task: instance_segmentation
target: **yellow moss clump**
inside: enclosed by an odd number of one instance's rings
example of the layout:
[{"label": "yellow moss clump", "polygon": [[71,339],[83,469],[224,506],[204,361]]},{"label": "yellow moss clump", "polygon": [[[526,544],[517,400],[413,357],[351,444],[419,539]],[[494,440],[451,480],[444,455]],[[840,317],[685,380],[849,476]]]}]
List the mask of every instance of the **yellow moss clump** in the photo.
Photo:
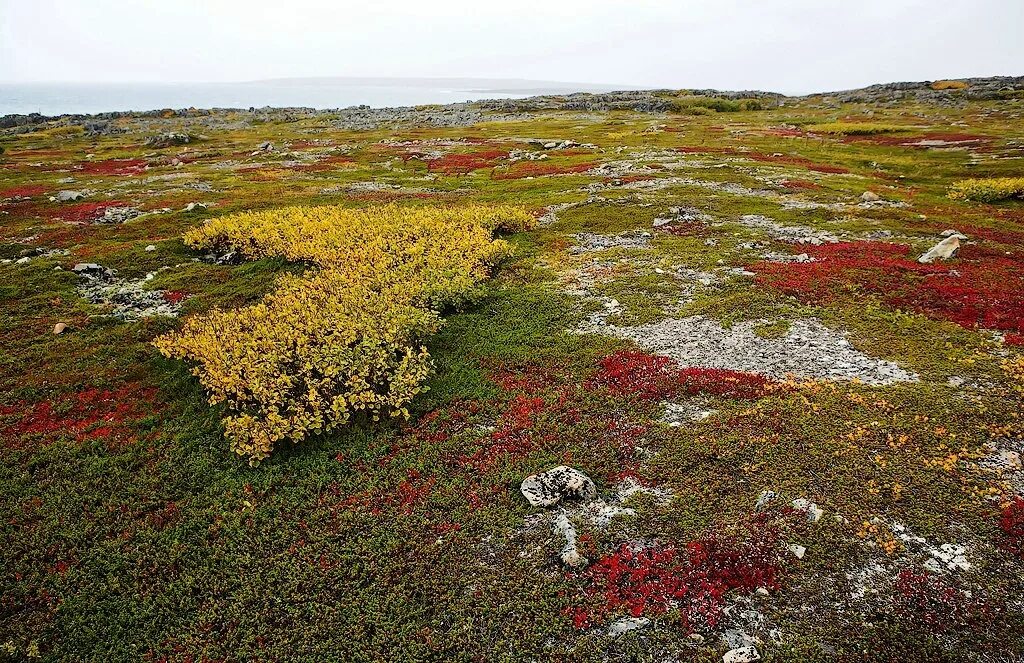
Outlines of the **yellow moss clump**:
[{"label": "yellow moss clump", "polygon": [[969,200],[983,202],[994,202],[1014,197],[1024,197],[1024,177],[972,179],[958,181],[950,187],[948,195],[952,200]]},{"label": "yellow moss clump", "polygon": [[164,355],[193,362],[193,371],[210,394],[211,403],[226,403],[230,412],[223,423],[234,450],[256,463],[269,456],[278,440],[296,440],[345,424],[358,412],[376,420],[385,415],[408,415],[404,407],[420,391],[431,364],[421,341],[441,325],[437,310],[466,302],[494,264],[511,252],[508,243],[491,237],[494,229],[528,229],[534,219],[520,207],[478,206],[440,208],[403,208],[392,205],[378,208],[300,207],[236,214],[215,219],[184,236],[190,246],[231,248],[251,258],[278,256],[319,266],[312,276],[284,276],[276,289],[257,304],[231,311],[216,311],[187,320],[180,331],[159,337],[153,342]]}]

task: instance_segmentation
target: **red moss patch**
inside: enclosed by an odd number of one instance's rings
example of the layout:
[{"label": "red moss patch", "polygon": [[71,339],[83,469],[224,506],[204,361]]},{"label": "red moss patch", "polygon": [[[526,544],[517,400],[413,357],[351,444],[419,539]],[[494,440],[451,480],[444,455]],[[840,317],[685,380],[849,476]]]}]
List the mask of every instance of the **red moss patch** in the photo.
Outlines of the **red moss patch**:
[{"label": "red moss patch", "polygon": [[177,304],[184,300],[184,299],[188,297],[188,293],[181,291],[165,291],[162,295],[164,300],[172,304]]},{"label": "red moss patch", "polygon": [[659,400],[679,396],[711,395],[740,399],[758,399],[768,394],[778,384],[760,375],[722,369],[692,367],[682,369],[671,359],[638,351],[625,350],[614,353],[600,360],[598,373],[585,384],[589,389],[606,389],[615,396],[638,398],[642,400]]},{"label": "red moss patch", "polygon": [[29,198],[45,194],[49,191],[49,187],[42,185],[24,185],[0,190],[0,199],[15,198]]},{"label": "red moss patch", "polygon": [[740,535],[709,534],[680,548],[670,545],[635,550],[625,545],[615,552],[601,558],[577,577],[585,580],[580,603],[569,608],[567,613],[577,628],[586,628],[617,615],[658,617],[678,608],[682,628],[687,632],[714,628],[721,619],[729,593],[752,593],[759,588],[778,589],[783,571],[783,550],[780,525],[763,515],[753,519]]},{"label": "red moss patch", "polygon": [[1024,499],[1018,496],[1013,498],[1002,510],[998,524],[1000,529],[1003,533],[1006,547],[1014,554],[1024,559]]},{"label": "red moss patch", "polygon": [[962,247],[959,262],[952,264],[921,264],[909,256],[909,246],[879,242],[846,242],[805,247],[805,251],[816,260],[804,263],[782,263],[760,262],[748,267],[757,273],[756,281],[809,303],[825,303],[839,296],[866,291],[878,295],[890,306],[914,311],[935,319],[947,320],[968,328],[985,328],[1017,333],[1024,333],[1024,261],[1018,256],[972,246]]},{"label": "red moss patch", "polygon": [[939,633],[974,625],[986,620],[991,616],[991,611],[984,601],[969,592],[954,586],[951,579],[930,573],[904,569],[897,576],[896,585],[895,608],[899,617],[917,624],[924,624],[932,633]]},{"label": "red moss patch", "polygon": [[477,170],[492,168],[497,165],[497,161],[508,156],[508,152],[504,150],[486,150],[471,153],[455,154],[448,154],[441,157],[427,162],[428,171],[451,175],[464,174]]},{"label": "red moss patch", "polygon": [[0,427],[0,440],[8,448],[24,448],[34,441],[40,441],[45,444],[67,437],[77,442],[103,438],[122,444],[136,442],[136,426],[139,421],[153,413],[156,389],[142,387],[137,384],[129,384],[117,389],[109,390],[91,388],[32,404],[22,402],[11,406],[0,407],[0,417],[11,418],[11,422]]},{"label": "red moss patch", "polygon": [[598,165],[595,161],[572,165],[562,165],[530,161],[523,161],[512,165],[508,170],[493,173],[492,178],[496,180],[518,179],[533,177],[574,174],[585,173]]},{"label": "red moss patch", "polygon": [[147,164],[144,159],[109,159],[111,160],[79,162],[74,168],[84,174],[93,175],[112,175],[127,176],[140,174],[145,171]]}]

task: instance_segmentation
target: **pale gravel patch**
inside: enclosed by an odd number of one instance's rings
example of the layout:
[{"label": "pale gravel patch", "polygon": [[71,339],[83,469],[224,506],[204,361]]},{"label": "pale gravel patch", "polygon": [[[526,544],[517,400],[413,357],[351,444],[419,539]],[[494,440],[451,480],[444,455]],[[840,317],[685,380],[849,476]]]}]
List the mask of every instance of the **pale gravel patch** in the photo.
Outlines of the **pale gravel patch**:
[{"label": "pale gravel patch", "polygon": [[790,375],[801,378],[836,380],[858,380],[871,385],[881,385],[918,380],[917,376],[894,363],[868,356],[853,348],[843,335],[813,318],[794,320],[786,335],[780,338],[761,338],[754,330],[766,321],[758,320],[736,323],[730,328],[724,328],[715,320],[700,315],[679,319],[669,319],[634,327],[623,327],[601,324],[600,320],[590,319],[578,331],[582,333],[600,333],[632,341],[646,350],[672,358],[683,366],[724,369],[756,373],[782,380]]},{"label": "pale gravel patch", "polygon": [[570,249],[570,253],[576,254],[614,249],[649,249],[652,236],[651,232],[644,231],[630,231],[625,233],[613,234],[579,233],[572,236],[578,242]]},{"label": "pale gravel patch", "polygon": [[746,227],[764,230],[775,239],[791,243],[819,245],[826,243],[836,243],[840,241],[840,237],[834,233],[806,226],[794,225],[783,225],[766,216],[753,214],[740,216],[739,222]]}]

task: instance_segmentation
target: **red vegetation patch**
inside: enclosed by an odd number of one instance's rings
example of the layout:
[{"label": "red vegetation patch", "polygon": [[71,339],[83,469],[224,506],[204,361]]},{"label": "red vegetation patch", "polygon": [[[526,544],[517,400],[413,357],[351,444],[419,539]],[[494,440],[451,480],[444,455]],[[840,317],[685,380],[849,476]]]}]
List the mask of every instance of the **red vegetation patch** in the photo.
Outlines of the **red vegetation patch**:
[{"label": "red vegetation patch", "polygon": [[764,397],[775,383],[762,375],[723,369],[697,368],[693,367],[684,369],[678,375],[676,388],[677,393],[691,396],[707,394],[737,399],[754,400]]},{"label": "red vegetation patch", "polygon": [[74,168],[85,174],[94,175],[113,175],[126,176],[141,174],[146,168],[147,162],[143,159],[109,159],[111,160],[81,162]]},{"label": "red vegetation patch", "polygon": [[85,223],[93,221],[103,215],[105,210],[110,207],[119,207],[128,206],[128,203],[120,201],[104,201],[100,202],[87,202],[60,206],[54,216],[70,223]]},{"label": "red vegetation patch", "polygon": [[165,291],[161,294],[164,300],[172,304],[178,304],[186,298],[188,297],[188,293],[181,291]]},{"label": "red vegetation patch", "polygon": [[0,427],[0,439],[6,447],[23,448],[29,440],[41,438],[45,444],[67,436],[77,442],[103,438],[122,444],[132,443],[137,440],[135,426],[140,420],[153,413],[156,389],[130,384],[114,390],[90,388],[74,393],[62,395],[50,401],[43,401],[32,404],[24,403],[0,407],[0,417],[14,417],[14,422]]},{"label": "red vegetation patch", "polygon": [[505,462],[524,457],[537,448],[537,440],[533,433],[537,416],[545,410],[546,404],[542,398],[519,395],[513,399],[502,416],[497,428],[475,453],[462,456],[459,460],[461,466],[471,468],[480,473],[486,472],[494,467],[499,460]]},{"label": "red vegetation patch", "polygon": [[795,190],[807,190],[822,189],[821,185],[811,181],[796,179],[789,179],[781,182],[782,186],[788,189]]},{"label": "red vegetation patch", "polygon": [[950,579],[935,574],[905,569],[897,575],[896,584],[895,608],[899,616],[916,624],[922,623],[935,633],[961,628],[987,620],[991,615],[991,611],[984,601],[976,597],[972,593],[953,586]]},{"label": "red vegetation patch", "polygon": [[721,619],[728,594],[732,592],[751,593],[759,588],[778,589],[783,569],[783,556],[780,525],[761,513],[746,527],[742,537],[722,534],[709,534],[680,548],[670,545],[636,550],[625,544],[617,551],[601,558],[579,576],[588,583],[582,590],[582,605],[571,606],[567,611],[577,628],[585,628],[616,615],[658,617],[675,608],[679,610],[682,629],[688,632],[714,628]]},{"label": "red vegetation patch", "polygon": [[760,375],[722,369],[692,367],[682,369],[671,359],[638,351],[622,350],[600,360],[598,373],[588,381],[586,386],[591,389],[606,389],[614,395],[638,398],[642,400],[660,400],[676,396],[713,395],[739,399],[758,399],[768,394],[778,384]]},{"label": "red vegetation patch", "polygon": [[496,165],[498,160],[508,156],[508,152],[504,150],[486,150],[472,153],[454,154],[448,154],[441,157],[427,162],[428,171],[446,174],[465,174],[475,170],[492,168]]},{"label": "red vegetation patch", "polygon": [[42,185],[25,185],[1,190],[0,191],[0,199],[15,198],[28,198],[45,194],[49,191],[49,187]]},{"label": "red vegetation patch", "polygon": [[998,524],[1005,537],[1005,542],[1008,549],[1016,555],[1024,559],[1024,498],[1017,496],[1002,509]]},{"label": "red vegetation patch", "polygon": [[559,384],[564,376],[558,375],[553,369],[531,365],[514,367],[502,366],[488,370],[488,378],[504,390],[511,392],[520,392],[528,394],[535,394]]},{"label": "red vegetation patch", "polygon": [[809,303],[824,303],[843,294],[864,291],[879,295],[890,306],[911,310],[935,319],[947,320],[968,328],[985,328],[1017,333],[1024,333],[1024,262],[1017,256],[970,246],[961,248],[960,261],[954,265],[921,264],[909,256],[909,246],[879,242],[846,242],[805,247],[804,251],[816,260],[803,263],[783,263],[761,262],[748,267],[757,274],[757,281]]},{"label": "red vegetation patch", "polygon": [[530,177],[535,177],[555,175],[577,174],[586,172],[597,166],[597,162],[589,162],[572,165],[562,165],[530,161],[523,161],[513,165],[506,171],[493,173],[492,178],[496,180],[519,179]]}]

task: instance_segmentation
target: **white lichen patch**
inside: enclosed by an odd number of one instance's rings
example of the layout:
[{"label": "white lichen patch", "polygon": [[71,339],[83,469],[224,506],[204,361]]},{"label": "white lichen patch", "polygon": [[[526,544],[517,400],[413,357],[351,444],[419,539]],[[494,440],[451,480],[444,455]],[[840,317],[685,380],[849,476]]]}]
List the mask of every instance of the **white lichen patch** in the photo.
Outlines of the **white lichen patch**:
[{"label": "white lichen patch", "polygon": [[727,328],[702,315],[678,319],[670,318],[649,324],[632,327],[585,324],[580,331],[584,333],[600,333],[633,341],[645,350],[672,358],[683,366],[724,369],[756,373],[779,379],[792,375],[799,378],[838,380],[858,380],[874,386],[917,380],[917,376],[894,363],[869,356],[853,348],[842,333],[831,329],[815,319],[801,319],[792,321],[787,333],[779,338],[762,338],[754,330],[766,321],[744,321]]}]

